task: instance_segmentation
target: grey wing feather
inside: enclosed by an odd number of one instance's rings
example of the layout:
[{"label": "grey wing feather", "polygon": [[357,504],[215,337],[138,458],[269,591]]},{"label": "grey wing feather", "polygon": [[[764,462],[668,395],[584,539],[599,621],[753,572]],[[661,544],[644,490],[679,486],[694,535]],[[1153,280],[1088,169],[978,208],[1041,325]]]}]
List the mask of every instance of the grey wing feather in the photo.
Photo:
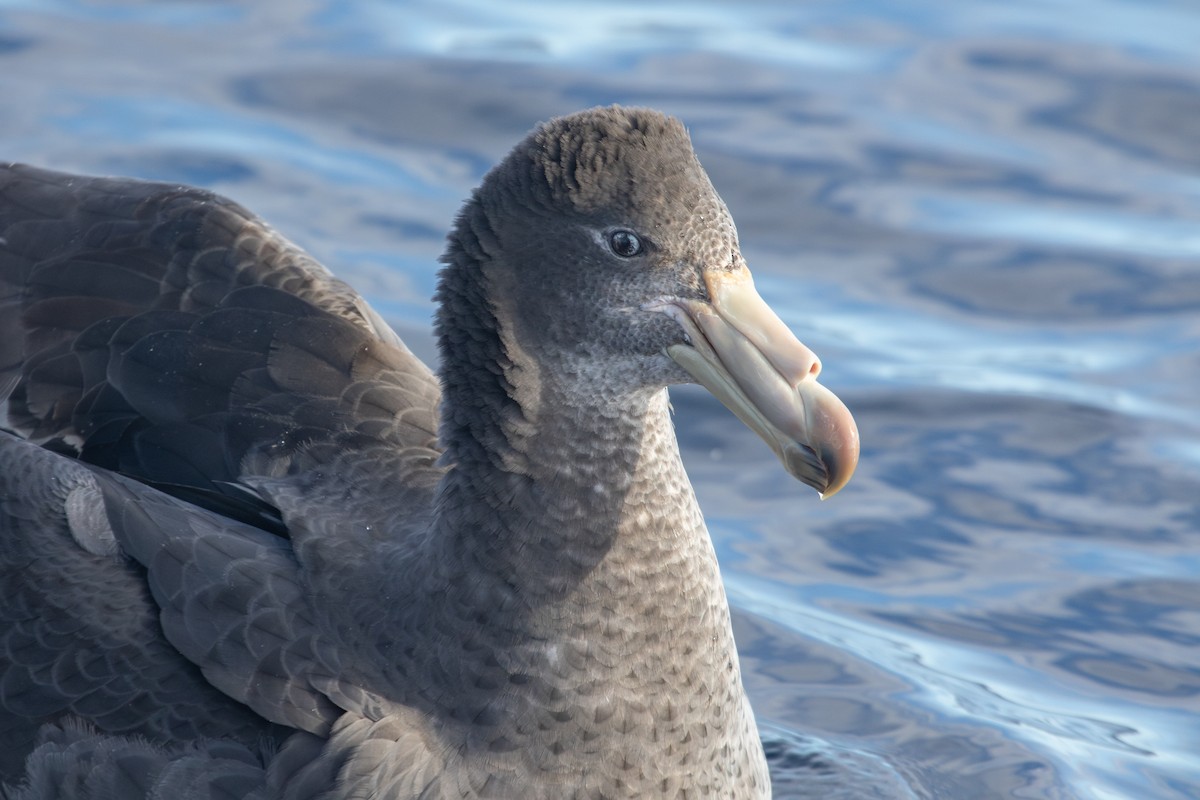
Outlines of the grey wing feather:
[{"label": "grey wing feather", "polygon": [[[438,382],[359,296],[236,203],[202,190],[122,179],[84,178],[17,165],[0,165],[0,460],[0,703],[0,738],[13,745],[0,758],[6,776],[33,745],[37,725],[77,714],[105,732],[187,742],[214,736],[246,743],[285,735],[273,722],[322,735],[347,703],[339,689],[337,644],[322,640],[308,604],[372,559],[373,540],[345,533],[387,526],[396,540],[425,527],[436,481]],[[312,594],[303,565],[314,547],[332,568]],[[376,503],[346,503],[347,496],[386,498]]]},{"label": "grey wing feather", "polygon": [[134,797],[154,800],[262,800],[266,773],[263,764],[268,752],[229,741],[205,741],[169,748],[156,745],[141,737],[105,735],[77,720],[69,720],[60,725],[49,725],[40,733],[38,745],[28,759],[27,773],[23,782],[0,795],[11,800],[129,800]]},{"label": "grey wing feather", "polygon": [[0,765],[7,776],[16,773],[41,724],[69,713],[85,717],[106,731],[184,740],[216,735],[250,743],[275,734],[273,726],[209,685],[198,668],[162,639],[158,609],[145,585],[142,567],[116,555],[117,545],[103,505],[99,477],[81,464],[0,432],[0,563],[0,709],[0,732],[5,746],[0,751]]},{"label": "grey wing feather", "polygon": [[99,476],[104,504],[120,547],[147,569],[147,582],[160,613],[163,631],[172,645],[199,667],[209,683],[276,723],[323,734],[342,712],[308,678],[341,674],[336,650],[321,639],[301,569],[288,542],[247,525],[227,520],[116,476]]},{"label": "grey wing feather", "polygon": [[435,378],[356,293],[238,204],[203,190],[123,179],[83,178],[18,165],[0,166],[0,426],[27,438],[259,525],[264,510],[247,500],[248,477],[296,474],[323,466],[323,458],[381,444],[406,452],[401,479],[421,488],[408,500],[426,503],[435,474],[438,388]]}]

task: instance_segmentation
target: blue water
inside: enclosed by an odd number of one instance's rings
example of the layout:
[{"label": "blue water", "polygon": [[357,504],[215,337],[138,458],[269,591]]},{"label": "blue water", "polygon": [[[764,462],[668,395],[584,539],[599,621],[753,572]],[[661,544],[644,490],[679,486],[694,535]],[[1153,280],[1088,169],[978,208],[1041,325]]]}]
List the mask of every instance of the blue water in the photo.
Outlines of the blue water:
[{"label": "blue water", "polygon": [[683,2],[109,2],[0,0],[0,157],[72,170],[184,181],[212,187],[253,208],[364,292],[421,354],[430,356],[431,293],[444,230],[479,176],[538,120],[600,103],[648,104],[682,116],[713,179],[738,221],[744,251],[765,297],[825,362],[824,380],[857,413],[863,441],[862,465],[850,487],[825,504],[783,474],[765,446],[701,391],[676,392],[677,428],[724,567],[748,685],[771,751],[778,798],[1200,798],[1200,46],[1200,6],[1190,0]]}]

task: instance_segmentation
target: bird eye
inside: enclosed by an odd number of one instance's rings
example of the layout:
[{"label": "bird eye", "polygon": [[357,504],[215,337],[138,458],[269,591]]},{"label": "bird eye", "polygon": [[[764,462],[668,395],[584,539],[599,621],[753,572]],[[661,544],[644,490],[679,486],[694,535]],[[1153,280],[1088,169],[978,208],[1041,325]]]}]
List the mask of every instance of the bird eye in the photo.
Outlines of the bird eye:
[{"label": "bird eye", "polygon": [[631,231],[623,229],[618,229],[610,233],[608,237],[609,246],[616,255],[623,258],[631,258],[643,252],[643,246],[639,237]]}]

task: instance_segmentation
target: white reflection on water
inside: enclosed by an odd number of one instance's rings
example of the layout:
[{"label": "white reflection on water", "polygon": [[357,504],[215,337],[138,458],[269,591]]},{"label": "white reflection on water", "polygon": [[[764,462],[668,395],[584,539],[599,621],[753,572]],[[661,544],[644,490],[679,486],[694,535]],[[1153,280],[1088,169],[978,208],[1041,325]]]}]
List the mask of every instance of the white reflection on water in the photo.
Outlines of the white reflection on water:
[{"label": "white reflection on water", "polygon": [[[1114,797],[1102,786],[1123,783],[1117,775],[1127,770],[1154,784],[1166,774],[1200,780],[1200,766],[1194,758],[1194,743],[1200,740],[1200,719],[1186,710],[1167,708],[1148,709],[1141,704],[1082,690],[1078,685],[1047,673],[1044,663],[1029,663],[1003,652],[959,643],[871,626],[865,620],[831,612],[813,603],[816,597],[800,598],[792,587],[739,574],[726,577],[727,589],[735,605],[805,636],[851,653],[903,679],[910,688],[904,700],[925,706],[948,722],[970,725],[995,724],[1054,759],[1056,771],[1084,797]],[[853,592],[853,605],[887,604],[888,599]],[[810,586],[803,595],[822,593]],[[842,604],[851,599],[839,590]]]},{"label": "white reflection on water", "polygon": [[1174,219],[1158,214],[1121,213],[1082,209],[1068,209],[1025,202],[1021,203],[982,200],[959,194],[933,192],[916,188],[903,191],[904,197],[895,197],[896,190],[888,191],[899,208],[903,208],[904,224],[910,228],[960,236],[980,236],[1045,245],[1055,245],[1086,249],[1110,250],[1159,258],[1200,258],[1200,219]]},{"label": "white reflection on water", "polygon": [[737,55],[752,51],[759,58],[785,65],[840,70],[866,70],[878,65],[881,56],[866,48],[808,38],[800,34],[809,15],[802,6],[789,6],[776,11],[764,6],[749,15],[740,7],[722,3],[645,3],[628,0],[604,3],[516,4],[501,6],[476,0],[458,0],[425,7],[426,13],[415,19],[411,7],[379,4],[357,17],[356,24],[369,23],[360,33],[388,47],[454,57],[483,57],[520,61],[548,61],[574,63],[616,62],[654,52],[699,51]]}]

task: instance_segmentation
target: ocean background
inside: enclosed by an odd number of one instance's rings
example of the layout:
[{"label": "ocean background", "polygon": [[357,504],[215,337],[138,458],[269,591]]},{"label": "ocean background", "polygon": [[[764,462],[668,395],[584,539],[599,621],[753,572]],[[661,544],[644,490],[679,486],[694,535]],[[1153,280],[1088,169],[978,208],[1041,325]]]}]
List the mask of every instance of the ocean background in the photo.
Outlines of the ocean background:
[{"label": "ocean background", "polygon": [[864,451],[856,478],[827,503],[785,475],[765,445],[701,390],[673,391],[680,442],[723,565],[750,694],[769,745],[777,798],[1056,798],[1145,800],[1200,797],[1200,16],[1196,0],[811,0],[807,2],[440,2],[0,0],[0,158],[86,173],[117,174],[210,186],[253,209],[364,293],[417,351],[432,360],[431,297],[445,230],[480,176],[538,121],[595,104],[650,105],[681,117],[734,218],[761,294],[824,362],[823,380],[858,418]]}]

